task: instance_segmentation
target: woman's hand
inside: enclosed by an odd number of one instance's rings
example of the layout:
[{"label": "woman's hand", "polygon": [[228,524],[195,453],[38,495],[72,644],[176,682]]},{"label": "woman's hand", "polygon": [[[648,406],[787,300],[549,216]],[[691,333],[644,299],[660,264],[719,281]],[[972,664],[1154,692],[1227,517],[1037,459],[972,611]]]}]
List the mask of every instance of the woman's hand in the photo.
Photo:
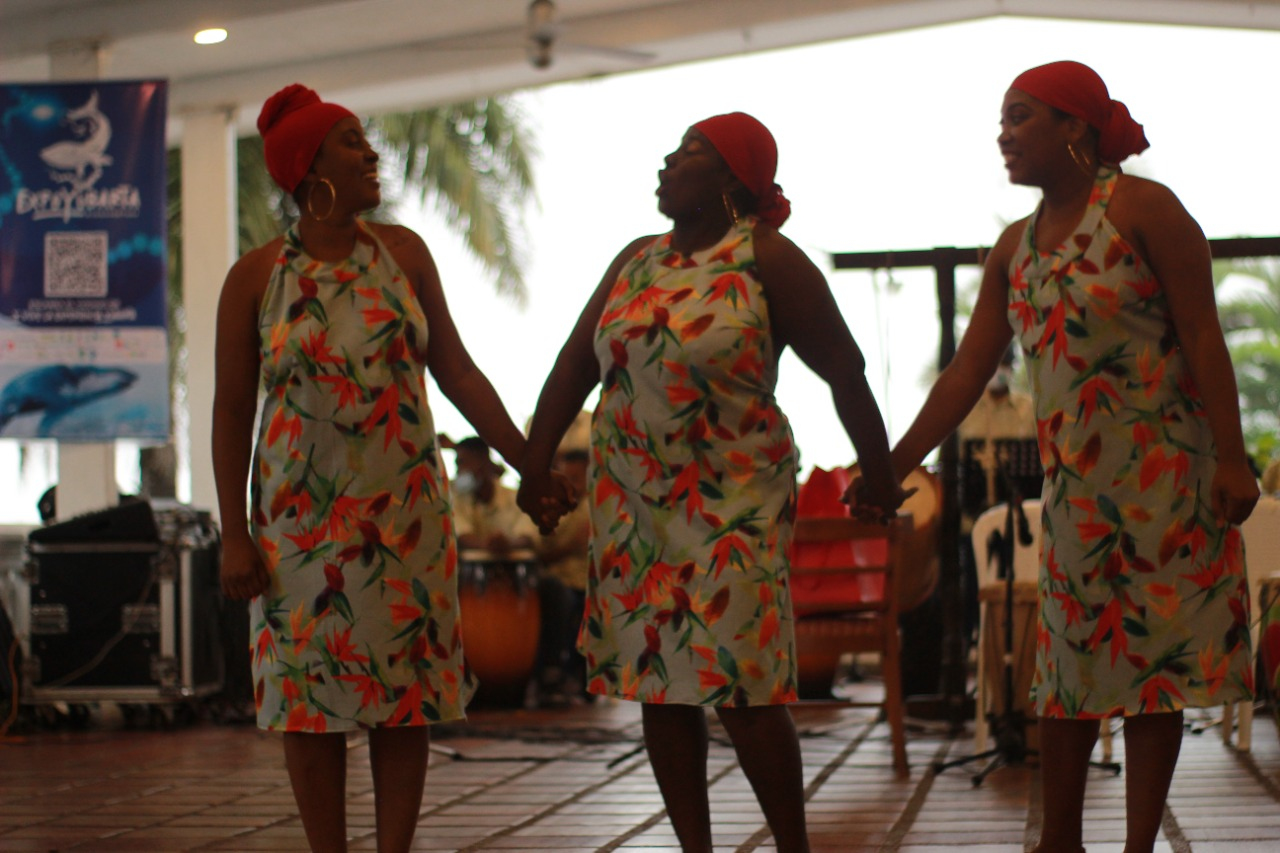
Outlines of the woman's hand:
[{"label": "woman's hand", "polygon": [[1252,512],[1260,496],[1259,486],[1247,464],[1242,462],[1237,464],[1219,464],[1214,475],[1211,488],[1212,507],[1218,523],[1227,522],[1238,525],[1244,522]]},{"label": "woman's hand", "polygon": [[916,492],[917,488],[905,489],[898,483],[881,484],[875,489],[869,481],[860,476],[855,476],[841,500],[850,507],[850,514],[859,521],[885,523],[896,516],[898,510],[908,497]]},{"label": "woman's hand", "polygon": [[222,543],[220,575],[223,594],[229,599],[244,600],[251,599],[265,592],[270,584],[270,576],[259,552],[246,531],[243,535],[225,536]]},{"label": "woman's hand", "polygon": [[559,471],[528,472],[522,477],[517,496],[517,504],[538,526],[543,536],[552,533],[563,516],[575,508],[580,497],[570,479]]}]

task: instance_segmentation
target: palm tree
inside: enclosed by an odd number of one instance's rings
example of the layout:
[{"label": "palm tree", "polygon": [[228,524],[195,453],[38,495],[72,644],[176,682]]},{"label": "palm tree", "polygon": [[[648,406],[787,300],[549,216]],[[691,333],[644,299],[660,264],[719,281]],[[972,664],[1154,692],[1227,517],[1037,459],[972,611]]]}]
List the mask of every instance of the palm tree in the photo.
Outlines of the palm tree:
[{"label": "palm tree", "polygon": [[[517,104],[510,97],[493,97],[417,111],[376,116],[369,121],[368,133],[384,164],[390,164],[405,192],[416,192],[421,202],[431,201],[465,240],[470,251],[494,277],[495,289],[523,303],[527,296],[523,270],[523,209],[534,193],[532,135]],[[261,138],[256,135],[237,141],[238,247],[241,254],[281,233],[298,216],[292,200],[272,182],[267,172]],[[168,198],[169,276],[168,287],[170,383],[176,404],[185,396],[186,378],[185,320],[181,285],[182,253],[180,149],[168,154]],[[174,495],[174,453],[171,445],[144,449],[141,458],[143,493],[154,496]],[[383,205],[372,216],[396,206],[396,192],[384,193]]]},{"label": "palm tree", "polygon": [[1219,302],[1220,320],[1232,358],[1240,394],[1242,420],[1247,448],[1261,467],[1276,452],[1280,426],[1280,265],[1272,259],[1246,259],[1214,262],[1215,283],[1219,285],[1229,276],[1240,276],[1249,280],[1250,287]]},{"label": "palm tree", "polygon": [[464,236],[472,253],[495,278],[496,289],[523,302],[526,296],[523,272],[522,212],[533,193],[532,157],[536,154],[523,115],[511,99],[488,98],[437,109],[380,116],[371,121],[371,135],[378,147],[396,167],[405,190],[417,190],[421,202],[433,201],[435,206]]}]

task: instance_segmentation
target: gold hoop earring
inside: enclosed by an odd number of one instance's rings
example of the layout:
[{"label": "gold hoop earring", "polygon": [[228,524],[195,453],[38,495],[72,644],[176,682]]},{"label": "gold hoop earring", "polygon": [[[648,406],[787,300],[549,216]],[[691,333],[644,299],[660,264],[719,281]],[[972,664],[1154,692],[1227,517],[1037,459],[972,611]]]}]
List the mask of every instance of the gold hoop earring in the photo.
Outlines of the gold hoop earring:
[{"label": "gold hoop earring", "polygon": [[1069,153],[1076,165],[1085,176],[1092,177],[1096,174],[1096,168],[1089,158],[1077,150],[1072,142],[1067,142],[1067,148]]},{"label": "gold hoop earring", "polygon": [[722,201],[726,212],[733,225],[737,225],[740,220],[739,213],[730,196],[727,191],[722,191]]},{"label": "gold hoop earring", "polygon": [[[332,182],[325,178],[321,178],[312,184],[308,193],[306,204],[309,214],[318,221],[323,221],[329,217],[333,212],[336,205],[336,190]],[[317,214],[314,205],[314,190],[321,184],[325,185],[328,189],[331,195],[330,205],[323,216]]]}]

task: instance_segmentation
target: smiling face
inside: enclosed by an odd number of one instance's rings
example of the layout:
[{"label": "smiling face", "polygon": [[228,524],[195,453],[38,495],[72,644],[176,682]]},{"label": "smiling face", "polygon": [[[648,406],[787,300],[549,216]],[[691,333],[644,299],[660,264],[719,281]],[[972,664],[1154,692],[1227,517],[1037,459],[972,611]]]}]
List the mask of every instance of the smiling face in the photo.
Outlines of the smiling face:
[{"label": "smiling face", "polygon": [[1011,183],[1042,187],[1064,171],[1077,168],[1071,158],[1067,147],[1068,143],[1079,144],[1087,126],[1080,119],[1062,115],[1043,102],[1017,89],[1009,89],[1005,96],[1001,111],[1000,132],[997,140]]},{"label": "smiling face", "polygon": [[684,136],[679,147],[664,158],[664,168],[658,172],[659,184],[656,192],[659,211],[675,221],[693,219],[704,213],[721,214],[724,208],[722,193],[734,190],[736,179],[720,154],[702,133],[691,128]]},{"label": "smiling face", "polygon": [[[378,154],[369,144],[360,121],[354,117],[347,117],[336,123],[325,138],[312,164],[309,180],[325,179],[331,182],[336,196],[336,210],[357,213],[377,207],[381,200],[378,173]],[[309,191],[309,184],[304,183],[304,192]],[[316,201],[323,213],[322,202]],[[316,195],[321,196],[324,190],[318,190]]]}]

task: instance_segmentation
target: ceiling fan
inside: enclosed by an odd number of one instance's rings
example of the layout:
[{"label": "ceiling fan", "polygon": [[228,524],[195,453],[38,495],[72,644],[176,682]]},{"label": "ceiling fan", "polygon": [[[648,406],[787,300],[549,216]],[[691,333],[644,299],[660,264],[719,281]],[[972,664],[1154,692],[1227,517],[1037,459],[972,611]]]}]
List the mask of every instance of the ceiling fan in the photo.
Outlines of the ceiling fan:
[{"label": "ceiling fan", "polygon": [[557,51],[592,53],[611,56],[637,64],[645,64],[654,60],[656,55],[648,52],[621,48],[560,41],[563,26],[558,20],[554,0],[531,0],[527,12],[526,35],[526,54],[531,65],[540,70],[550,66]]},{"label": "ceiling fan", "polygon": [[439,51],[461,50],[466,51],[506,51],[518,47],[522,48],[529,63],[538,70],[549,68],[559,54],[591,54],[611,58],[629,65],[644,65],[652,62],[657,58],[655,53],[625,48],[569,41],[562,39],[567,26],[559,20],[554,0],[531,0],[527,9],[523,36],[518,43],[508,42],[506,47],[479,36],[465,40],[451,40],[431,43],[428,48]]},{"label": "ceiling fan", "polygon": [[560,32],[560,26],[555,19],[555,7],[552,0],[531,0],[527,13],[527,41],[526,50],[530,62],[535,68],[542,69],[550,66],[552,59],[552,46]]}]

